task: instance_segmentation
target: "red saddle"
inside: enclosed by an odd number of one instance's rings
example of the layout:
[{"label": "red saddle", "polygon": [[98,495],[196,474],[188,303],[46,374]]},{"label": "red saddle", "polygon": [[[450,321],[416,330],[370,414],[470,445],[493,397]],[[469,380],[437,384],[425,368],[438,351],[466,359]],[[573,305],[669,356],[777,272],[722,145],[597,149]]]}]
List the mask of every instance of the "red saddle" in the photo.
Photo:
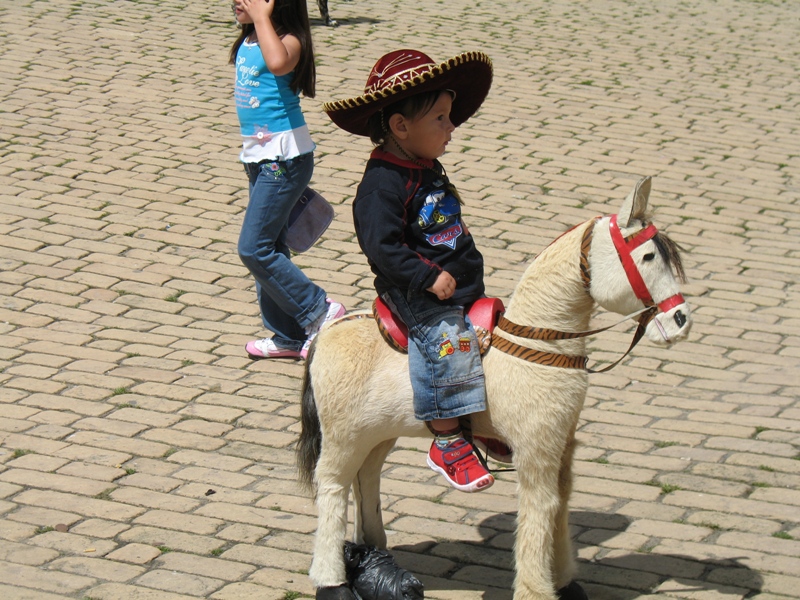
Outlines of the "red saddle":
[{"label": "red saddle", "polygon": [[[488,349],[491,333],[504,309],[504,303],[498,298],[480,298],[467,307],[467,313],[476,331],[480,344],[482,354]],[[379,296],[373,303],[373,314],[383,336],[390,345],[400,352],[407,352],[408,344],[408,328],[389,308]]]},{"label": "red saddle", "polygon": [[[497,298],[482,298],[467,307],[467,313],[477,334],[481,354],[485,353],[491,345],[491,333],[496,325],[499,318],[505,311],[503,302]],[[379,296],[373,303],[373,314],[379,329],[385,340],[396,350],[402,352],[407,352],[408,346],[408,328],[388,307]],[[501,463],[512,464],[513,450],[501,440],[472,436],[469,415],[460,418],[460,423],[467,437],[476,447],[476,454],[483,465],[487,468],[486,459],[477,450],[482,450],[484,454]]]}]

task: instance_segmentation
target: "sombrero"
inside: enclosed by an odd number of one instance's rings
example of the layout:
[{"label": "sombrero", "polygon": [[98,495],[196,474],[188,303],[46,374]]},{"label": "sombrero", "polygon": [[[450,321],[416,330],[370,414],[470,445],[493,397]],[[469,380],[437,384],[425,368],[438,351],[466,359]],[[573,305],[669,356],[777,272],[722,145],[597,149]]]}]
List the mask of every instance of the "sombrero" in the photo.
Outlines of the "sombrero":
[{"label": "sombrero", "polygon": [[368,136],[368,122],[371,116],[385,107],[416,94],[438,90],[450,90],[455,93],[450,118],[454,126],[459,126],[476,112],[488,94],[492,79],[492,66],[490,58],[482,52],[468,52],[460,54],[442,63],[438,64],[421,51],[403,49],[388,53],[379,59],[372,69],[367,80],[363,95],[343,100],[324,103],[323,109],[337,126],[356,135]]}]

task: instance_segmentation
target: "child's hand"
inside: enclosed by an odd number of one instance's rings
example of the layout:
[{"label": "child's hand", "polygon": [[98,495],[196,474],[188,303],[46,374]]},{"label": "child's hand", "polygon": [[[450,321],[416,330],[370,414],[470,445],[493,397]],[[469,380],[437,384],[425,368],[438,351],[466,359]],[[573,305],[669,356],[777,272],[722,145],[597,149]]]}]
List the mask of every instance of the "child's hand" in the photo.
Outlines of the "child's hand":
[{"label": "child's hand", "polygon": [[242,8],[254,21],[269,20],[274,9],[275,4],[275,0],[238,0]]},{"label": "child's hand", "polygon": [[426,290],[436,295],[439,300],[445,300],[453,296],[456,288],[456,281],[448,272],[442,271],[438,276],[433,285]]}]

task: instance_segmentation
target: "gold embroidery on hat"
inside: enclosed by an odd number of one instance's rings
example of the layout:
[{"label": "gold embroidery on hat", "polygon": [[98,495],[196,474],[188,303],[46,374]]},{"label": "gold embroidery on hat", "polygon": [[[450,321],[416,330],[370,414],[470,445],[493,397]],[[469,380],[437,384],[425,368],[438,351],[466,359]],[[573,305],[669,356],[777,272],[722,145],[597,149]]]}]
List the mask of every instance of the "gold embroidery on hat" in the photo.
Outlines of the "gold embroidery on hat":
[{"label": "gold embroidery on hat", "polygon": [[[474,52],[470,51],[451,58],[441,65],[423,65],[403,71],[400,75],[423,69],[411,82],[415,85],[442,74],[463,63],[470,62],[480,62],[492,67],[492,62],[488,55],[481,52]],[[388,98],[403,90],[408,89],[406,84],[396,87],[384,86],[380,89],[371,89],[377,87],[372,85],[369,90],[365,89],[364,94],[358,97],[343,100],[324,103],[323,108],[324,112],[334,112],[366,105],[382,98]],[[398,57],[395,61],[403,58],[412,58],[408,57]]]}]

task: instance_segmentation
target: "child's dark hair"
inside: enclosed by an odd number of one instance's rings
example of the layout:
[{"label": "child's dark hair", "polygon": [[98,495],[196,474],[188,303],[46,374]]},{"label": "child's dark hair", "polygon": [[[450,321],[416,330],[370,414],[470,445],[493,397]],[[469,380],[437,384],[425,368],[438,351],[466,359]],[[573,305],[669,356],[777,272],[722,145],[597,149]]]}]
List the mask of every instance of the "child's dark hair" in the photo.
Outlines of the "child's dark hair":
[{"label": "child's dark hair", "polygon": [[[301,42],[301,53],[299,62],[294,71],[294,76],[290,84],[290,89],[295,93],[302,92],[306,97],[313,98],[315,94],[316,73],[313,47],[310,24],[307,9],[306,0],[270,0],[276,3],[271,18],[277,33],[281,36],[288,34],[294,35]],[[241,32],[231,48],[229,59],[229,64],[235,64],[237,54],[240,47],[247,37],[255,31],[255,26],[251,23],[242,25]]]},{"label": "child's dark hair", "polygon": [[414,119],[427,113],[435,104],[443,90],[436,90],[417,94],[388,106],[371,116],[368,122],[368,130],[371,141],[378,146],[384,143],[389,132],[388,121],[393,114],[398,113],[409,119]]}]

